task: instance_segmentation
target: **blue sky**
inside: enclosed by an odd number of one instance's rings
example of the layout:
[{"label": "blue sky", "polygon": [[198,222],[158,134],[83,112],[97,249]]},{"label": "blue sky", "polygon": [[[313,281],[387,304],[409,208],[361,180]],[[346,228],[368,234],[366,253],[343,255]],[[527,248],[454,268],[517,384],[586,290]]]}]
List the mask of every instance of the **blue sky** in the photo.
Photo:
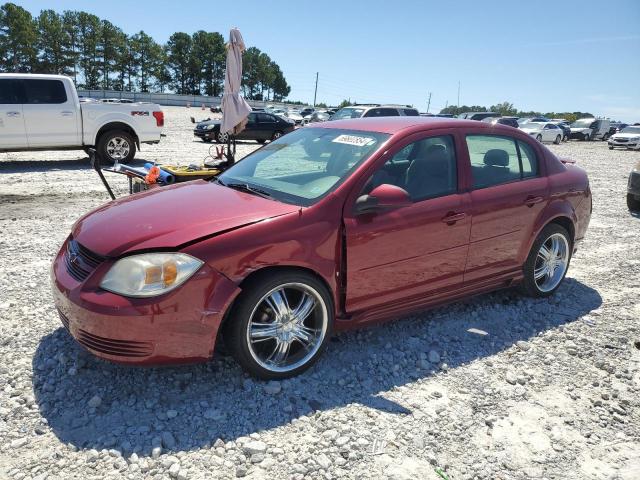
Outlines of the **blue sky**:
[{"label": "blue sky", "polygon": [[460,104],[490,105],[507,100],[522,110],[557,111],[585,111],[627,121],[640,121],[640,0],[592,1],[499,1],[341,0],[195,1],[139,0],[83,1],[61,0],[13,0],[34,14],[45,8],[84,10],[110,20],[130,35],[142,29],[162,43],[175,31],[193,32],[200,29],[220,32],[227,37],[229,28],[238,26],[248,46],[256,46],[267,53],[281,66],[292,89],[290,98],[309,102],[313,100],[315,73],[319,72],[318,100],[334,104],[347,97],[360,102],[412,103],[426,112],[428,93],[432,92],[431,111],[437,111],[448,103],[457,103],[458,80],[461,84]]}]

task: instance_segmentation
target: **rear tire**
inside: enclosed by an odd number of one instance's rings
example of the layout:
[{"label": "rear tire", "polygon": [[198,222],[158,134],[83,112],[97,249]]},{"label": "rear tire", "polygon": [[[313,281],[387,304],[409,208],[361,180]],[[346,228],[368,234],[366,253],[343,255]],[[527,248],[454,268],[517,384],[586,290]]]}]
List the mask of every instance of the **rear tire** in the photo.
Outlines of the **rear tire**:
[{"label": "rear tire", "polygon": [[627,205],[629,210],[633,212],[640,212],[640,200],[635,198],[635,196],[629,193],[627,195]]},{"label": "rear tire", "polygon": [[272,141],[276,140],[282,136],[283,136],[283,132],[281,131],[277,131],[273,133],[271,141],[272,139]]},{"label": "rear tire", "polygon": [[554,143],[555,144],[557,145],[561,143],[562,139],[560,135],[557,135],[555,140]]},{"label": "rear tire", "polygon": [[258,142],[256,143],[263,144],[267,141],[264,139],[257,139],[256,141]]},{"label": "rear tire", "polygon": [[111,164],[117,162],[124,164],[130,163],[134,158],[136,151],[136,145],[133,137],[127,132],[120,130],[111,130],[102,134],[97,143],[97,153],[99,157],[104,163]]},{"label": "rear tire", "polygon": [[297,375],[312,366],[321,355],[332,333],[333,317],[332,297],[322,282],[310,273],[295,271],[280,271],[260,274],[247,282],[233,307],[223,333],[225,344],[231,354],[246,372],[261,379],[282,379]]},{"label": "rear tire", "polygon": [[[573,242],[567,230],[558,224],[551,223],[542,230],[534,242],[523,268],[524,278],[520,288],[523,293],[532,297],[547,297],[553,294],[561,285],[569,266],[573,249]],[[557,245],[557,252],[554,250]]]}]

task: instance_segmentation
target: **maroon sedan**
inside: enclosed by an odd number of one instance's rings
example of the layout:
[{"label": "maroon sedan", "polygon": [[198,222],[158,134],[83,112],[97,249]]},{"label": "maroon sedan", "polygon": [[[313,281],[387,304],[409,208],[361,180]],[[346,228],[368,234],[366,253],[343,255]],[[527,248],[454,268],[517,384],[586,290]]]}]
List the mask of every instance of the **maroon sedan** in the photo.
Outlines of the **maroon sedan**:
[{"label": "maroon sedan", "polygon": [[399,316],[417,310],[483,292],[518,285],[526,294],[539,297],[551,295],[561,284],[576,246],[584,237],[593,207],[587,174],[577,166],[560,161],[546,147],[513,128],[472,121],[436,118],[403,117],[336,121],[296,130],[247,156],[213,182],[196,181],[151,191],[108,203],[78,220],[53,263],[53,295],[64,324],[77,341],[97,356],[122,363],[157,364],[208,360],[220,335],[235,358],[249,372],[261,378],[282,378],[298,374],[316,361],[333,332]]}]

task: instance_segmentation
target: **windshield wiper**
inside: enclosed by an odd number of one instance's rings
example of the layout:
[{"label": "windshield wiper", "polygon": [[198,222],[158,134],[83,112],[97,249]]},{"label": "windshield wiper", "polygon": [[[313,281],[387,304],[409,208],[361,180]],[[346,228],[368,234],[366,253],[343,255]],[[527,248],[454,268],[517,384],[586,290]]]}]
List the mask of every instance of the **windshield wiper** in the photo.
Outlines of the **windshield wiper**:
[{"label": "windshield wiper", "polygon": [[266,191],[259,188],[253,187],[246,183],[230,183],[226,184],[222,183],[227,187],[247,192],[265,198],[271,197],[271,194]]}]

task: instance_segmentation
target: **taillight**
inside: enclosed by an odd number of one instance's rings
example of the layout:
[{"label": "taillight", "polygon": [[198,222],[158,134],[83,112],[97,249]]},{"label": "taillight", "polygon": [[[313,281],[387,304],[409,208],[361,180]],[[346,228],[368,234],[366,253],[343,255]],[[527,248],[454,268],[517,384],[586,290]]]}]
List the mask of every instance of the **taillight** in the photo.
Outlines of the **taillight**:
[{"label": "taillight", "polygon": [[158,127],[163,127],[164,125],[164,115],[163,111],[154,111],[153,114],[154,118],[155,116],[156,122]]}]

